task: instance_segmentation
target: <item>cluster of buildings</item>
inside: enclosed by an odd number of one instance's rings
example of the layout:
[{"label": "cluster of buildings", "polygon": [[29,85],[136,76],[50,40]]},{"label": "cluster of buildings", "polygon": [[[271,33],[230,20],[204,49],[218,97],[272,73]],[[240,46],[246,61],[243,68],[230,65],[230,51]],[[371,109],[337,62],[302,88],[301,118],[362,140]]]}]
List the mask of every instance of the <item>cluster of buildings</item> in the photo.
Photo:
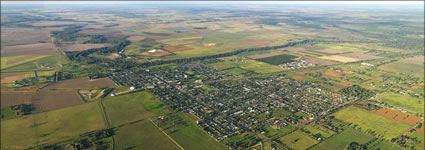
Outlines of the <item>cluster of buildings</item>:
[{"label": "cluster of buildings", "polygon": [[[324,115],[336,108],[350,102],[355,100],[350,97],[346,97],[337,93],[324,90],[313,83],[296,81],[291,79],[283,78],[275,76],[244,79],[234,79],[232,75],[201,63],[183,63],[177,65],[135,70],[127,70],[113,73],[109,76],[113,81],[120,85],[132,86],[144,88],[149,91],[159,96],[162,101],[173,109],[191,113],[200,118],[198,125],[203,128],[212,136],[221,141],[232,136],[241,134],[247,131],[254,131],[265,126],[272,126],[276,128],[280,128],[290,124],[296,124],[301,121],[308,121]],[[283,109],[291,113],[290,115],[280,118],[276,118],[271,115],[275,109]]]}]

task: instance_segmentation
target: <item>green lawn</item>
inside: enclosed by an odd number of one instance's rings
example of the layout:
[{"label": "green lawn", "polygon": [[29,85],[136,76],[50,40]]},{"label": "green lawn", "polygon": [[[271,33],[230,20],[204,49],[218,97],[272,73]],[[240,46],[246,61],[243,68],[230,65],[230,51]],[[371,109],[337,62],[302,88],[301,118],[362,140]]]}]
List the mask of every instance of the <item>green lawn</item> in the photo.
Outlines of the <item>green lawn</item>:
[{"label": "green lawn", "polygon": [[352,142],[356,142],[362,144],[364,144],[369,141],[373,139],[373,137],[362,133],[351,128],[345,128],[343,132],[333,136],[319,144],[313,147],[312,150],[341,150],[346,149],[347,145],[351,143]]},{"label": "green lawn", "polygon": [[374,146],[373,147],[369,147],[369,149],[373,149],[373,150],[377,149],[386,150],[401,150],[401,148],[386,141],[382,141],[380,142]]},{"label": "green lawn", "polygon": [[328,138],[336,133],[332,131],[318,125],[309,125],[307,126],[303,129],[312,133],[309,134],[313,135],[317,134],[321,134],[323,138]]},{"label": "green lawn", "polygon": [[287,117],[291,115],[292,113],[281,108],[277,108],[273,110],[272,115],[273,117],[278,118]]},{"label": "green lawn", "polygon": [[302,150],[306,149],[315,144],[319,142],[315,140],[305,133],[301,131],[298,130],[294,132],[285,136],[281,137],[279,140],[287,145],[292,148],[296,150]]},{"label": "green lawn", "polygon": [[1,132],[2,136],[1,141],[1,149],[25,149],[31,146],[34,146],[46,143],[51,144],[77,137],[83,133],[104,128],[104,122],[102,118],[101,112],[97,103],[87,103],[89,104],[84,104],[51,111],[30,115],[3,121],[1,123]]},{"label": "green lawn", "polygon": [[380,93],[378,97],[377,96],[377,100],[384,102],[390,105],[398,107],[414,112],[424,113],[424,100],[422,99],[410,97],[409,95],[404,95],[393,93],[388,92],[384,93]]},{"label": "green lawn", "polygon": [[405,132],[410,128],[412,127],[412,126],[399,121],[390,119],[365,110],[361,108],[354,106],[350,106],[348,107],[343,109],[333,114],[335,118],[343,121],[355,124],[357,124],[363,131],[370,130],[374,131],[378,134],[383,135],[385,139],[389,139],[394,138],[399,136]]}]

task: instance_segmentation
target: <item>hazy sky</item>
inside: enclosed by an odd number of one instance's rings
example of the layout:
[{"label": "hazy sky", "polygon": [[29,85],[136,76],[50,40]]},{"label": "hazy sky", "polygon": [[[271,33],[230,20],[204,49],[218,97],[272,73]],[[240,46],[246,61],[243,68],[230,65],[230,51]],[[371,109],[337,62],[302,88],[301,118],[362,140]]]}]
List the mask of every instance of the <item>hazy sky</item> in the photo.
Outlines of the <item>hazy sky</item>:
[{"label": "hazy sky", "polygon": [[[424,5],[424,1],[232,1],[228,2],[224,1],[173,1],[173,3],[185,2],[194,3],[238,3],[257,4],[261,3],[270,4],[274,3],[285,4],[339,4],[358,4],[362,5],[367,4],[393,5]],[[167,3],[167,1],[150,2],[140,1],[85,1],[38,1],[40,2],[34,1],[1,1],[1,4],[71,4],[106,4],[127,3]]]}]

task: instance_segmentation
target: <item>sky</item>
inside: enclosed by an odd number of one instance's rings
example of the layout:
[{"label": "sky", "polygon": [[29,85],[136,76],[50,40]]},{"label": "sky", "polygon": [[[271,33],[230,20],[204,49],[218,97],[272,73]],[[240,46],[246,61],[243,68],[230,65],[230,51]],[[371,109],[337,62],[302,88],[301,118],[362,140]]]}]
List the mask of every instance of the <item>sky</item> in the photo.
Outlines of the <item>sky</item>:
[{"label": "sky", "polygon": [[[343,4],[374,5],[424,5],[424,1],[227,1],[229,2],[223,1],[174,1],[173,3],[185,2],[196,3],[235,3],[258,4],[262,4],[260,3],[269,4],[275,3],[282,4]],[[129,3],[142,3],[147,1],[140,1],[136,2],[132,1],[37,1],[1,1],[1,4],[106,4]],[[167,1],[162,1],[160,2],[154,2],[157,3],[167,3]]]}]

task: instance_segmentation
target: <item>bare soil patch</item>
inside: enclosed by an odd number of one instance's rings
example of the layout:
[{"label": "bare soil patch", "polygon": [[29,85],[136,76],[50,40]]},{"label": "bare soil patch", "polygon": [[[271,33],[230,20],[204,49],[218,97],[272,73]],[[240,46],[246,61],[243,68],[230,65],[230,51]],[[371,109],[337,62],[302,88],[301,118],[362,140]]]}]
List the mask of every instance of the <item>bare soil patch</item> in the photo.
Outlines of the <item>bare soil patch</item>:
[{"label": "bare soil patch", "polygon": [[1,91],[1,102],[0,106],[2,107],[6,107],[14,105],[25,104],[32,104],[32,100],[34,95],[34,92],[32,91]]},{"label": "bare soil patch", "polygon": [[313,64],[320,66],[326,66],[331,65],[338,64],[338,62],[326,60],[318,58],[309,58],[307,59],[308,63]]},{"label": "bare soil patch", "polygon": [[425,134],[425,126],[423,124],[421,128],[416,130],[416,132],[420,133],[421,134]]},{"label": "bare soil patch", "polygon": [[290,77],[295,80],[299,80],[303,79],[303,76],[292,76],[294,77]]},{"label": "bare soil patch", "polygon": [[410,115],[394,110],[386,108],[382,108],[380,109],[371,111],[382,116],[392,119],[400,121],[408,124],[413,125],[422,121],[421,119],[415,116]]},{"label": "bare soil patch", "polygon": [[424,63],[425,60],[423,59],[425,59],[424,56],[414,56],[416,57],[408,58],[408,60],[409,60],[417,62]]},{"label": "bare soil patch", "polygon": [[66,51],[82,51],[95,48],[98,48],[110,46],[110,44],[105,43],[103,44],[65,44],[63,45],[63,49]]},{"label": "bare soil patch", "polygon": [[1,49],[1,55],[4,56],[16,56],[33,54],[34,55],[54,55],[58,52],[55,49],[55,48],[54,44],[50,43],[33,43],[35,44],[30,44],[11,46],[6,46]]},{"label": "bare soil patch", "polygon": [[33,99],[33,104],[35,108],[35,112],[42,112],[56,109],[63,108],[80,104],[82,104],[82,102],[79,97],[75,91],[63,90],[40,90],[42,91],[38,91]]},{"label": "bare soil patch", "polygon": [[340,56],[347,57],[351,58],[363,60],[370,60],[382,58],[382,57],[370,55],[359,53],[348,53],[344,54],[340,54],[336,56]]},{"label": "bare soil patch", "polygon": [[341,74],[331,70],[326,71],[324,74],[327,75],[332,76],[338,78],[342,77],[341,76]]},{"label": "bare soil patch", "polygon": [[284,52],[270,52],[272,53],[259,54],[248,56],[248,58],[255,59],[257,59],[269,57],[278,55],[287,54]]},{"label": "bare soil patch", "polygon": [[216,45],[216,43],[204,43],[203,45],[206,47],[211,47]]},{"label": "bare soil patch", "polygon": [[172,54],[168,52],[163,50],[150,50],[146,52],[139,53],[139,55],[148,56],[153,56],[157,57],[164,56]]},{"label": "bare soil patch", "polygon": [[19,80],[23,79],[27,77],[27,73],[2,73],[1,76],[1,87],[10,87],[13,81]]},{"label": "bare soil patch", "polygon": [[136,42],[141,41],[147,38],[144,36],[132,36],[127,39],[128,40],[132,42]]},{"label": "bare soil patch", "polygon": [[171,46],[163,48],[167,50],[169,51],[174,52],[189,50],[194,49],[183,45],[177,45],[175,46]]},{"label": "bare soil patch", "polygon": [[343,84],[346,85],[353,85],[354,83],[350,81],[344,81]]},{"label": "bare soil patch", "polygon": [[97,79],[93,79],[91,80],[87,77],[83,77],[85,78],[80,78],[68,80],[64,80],[53,84],[48,86],[47,88],[99,88],[114,87],[116,86],[114,82],[113,84],[113,81],[106,77]]}]

